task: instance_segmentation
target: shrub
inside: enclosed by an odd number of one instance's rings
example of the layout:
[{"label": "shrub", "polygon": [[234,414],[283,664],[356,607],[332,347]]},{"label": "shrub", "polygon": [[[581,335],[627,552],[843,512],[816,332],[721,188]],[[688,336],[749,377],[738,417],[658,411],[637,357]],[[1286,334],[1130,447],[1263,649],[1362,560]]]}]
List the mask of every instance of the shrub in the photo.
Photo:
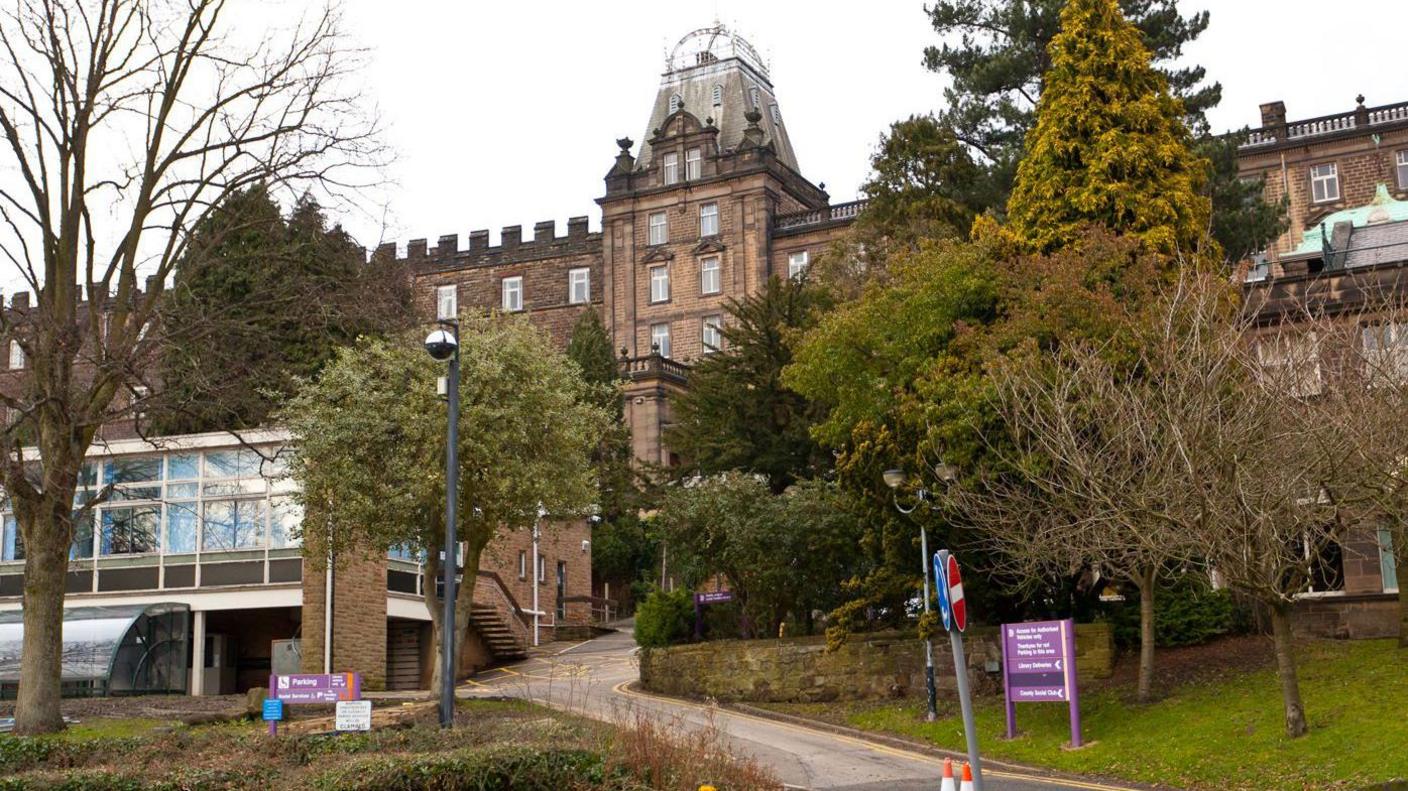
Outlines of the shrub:
[{"label": "shrub", "polygon": [[414,791],[420,789],[441,789],[445,791],[558,791],[562,789],[594,787],[605,780],[606,771],[602,756],[585,750],[546,750],[517,747],[491,750],[461,750],[449,753],[415,756],[401,756],[358,762],[323,775],[314,784],[319,788],[341,791]]},{"label": "shrub", "polygon": [[[1163,647],[1183,646],[1203,644],[1223,635],[1246,632],[1249,620],[1247,614],[1226,589],[1214,590],[1201,576],[1186,574],[1159,586],[1155,598],[1155,623],[1156,645]],[[1139,602],[1136,594],[1109,608],[1108,613],[1117,645],[1136,647],[1139,643]]]},{"label": "shrub", "polygon": [[670,592],[654,591],[638,606],[635,624],[635,639],[639,646],[647,648],[665,646],[686,641],[691,635],[693,623],[693,604],[691,591],[678,589]]}]

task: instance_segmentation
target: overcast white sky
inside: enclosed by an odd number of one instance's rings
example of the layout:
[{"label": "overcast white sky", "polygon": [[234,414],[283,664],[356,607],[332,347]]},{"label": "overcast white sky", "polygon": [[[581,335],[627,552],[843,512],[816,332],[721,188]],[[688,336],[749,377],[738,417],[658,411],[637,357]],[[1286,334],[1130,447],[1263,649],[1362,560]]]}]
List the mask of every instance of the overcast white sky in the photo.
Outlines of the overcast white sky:
[{"label": "overcast white sky", "polygon": [[[345,0],[348,32],[373,51],[365,89],[382,113],[400,159],[391,167],[386,216],[347,217],[347,226],[363,244],[396,241],[489,228],[495,245],[502,225],[522,224],[528,237],[534,222],[554,218],[562,234],[571,215],[589,215],[594,230],[599,222],[596,204],[621,135],[640,142],[668,48],[687,32],[720,19],[743,33],[770,61],[771,73],[804,176],[826,184],[834,202],[855,198],[877,137],[893,120],[938,107],[945,78],[923,70],[922,50],[937,39],[918,0],[701,0],[697,2],[540,0]],[[1404,0],[1276,0],[1183,0],[1184,10],[1211,9],[1211,26],[1186,54],[1224,86],[1224,103],[1210,117],[1216,129],[1258,124],[1258,103],[1281,98],[1293,119],[1350,110],[1359,91],[1371,106],[1408,99],[1408,73],[1402,57],[1408,5]]]}]

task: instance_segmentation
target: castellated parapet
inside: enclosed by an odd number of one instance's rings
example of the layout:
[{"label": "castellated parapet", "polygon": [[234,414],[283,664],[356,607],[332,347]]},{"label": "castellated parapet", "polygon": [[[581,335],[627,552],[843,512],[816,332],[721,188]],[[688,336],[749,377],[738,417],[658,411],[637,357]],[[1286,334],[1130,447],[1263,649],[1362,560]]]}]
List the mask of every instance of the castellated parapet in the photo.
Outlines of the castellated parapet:
[{"label": "castellated parapet", "polygon": [[567,235],[558,237],[556,220],[539,221],[533,225],[532,238],[525,240],[521,224],[502,227],[499,246],[489,246],[489,230],[475,230],[468,234],[467,245],[461,246],[459,234],[440,235],[432,248],[424,238],[407,241],[405,256],[398,256],[396,243],[381,244],[372,253],[374,260],[392,260],[405,262],[417,274],[465,268],[530,263],[543,260],[599,253],[601,245],[601,232],[589,232],[587,216],[578,216],[567,219]]}]

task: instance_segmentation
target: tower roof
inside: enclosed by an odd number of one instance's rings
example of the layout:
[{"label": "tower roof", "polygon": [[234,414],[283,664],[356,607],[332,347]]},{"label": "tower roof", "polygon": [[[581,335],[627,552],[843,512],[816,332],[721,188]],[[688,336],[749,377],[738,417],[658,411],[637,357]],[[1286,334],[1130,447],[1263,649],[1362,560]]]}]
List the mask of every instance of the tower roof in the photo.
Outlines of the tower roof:
[{"label": "tower roof", "polygon": [[683,36],[670,52],[646,129],[636,167],[643,170],[652,164],[651,138],[677,110],[687,110],[702,122],[711,119],[718,131],[718,145],[721,151],[733,150],[741,143],[748,124],[745,113],[756,109],[762,116],[759,124],[779,159],[794,170],[798,168],[766,66],[756,48],[744,38],[721,24],[692,31]]}]

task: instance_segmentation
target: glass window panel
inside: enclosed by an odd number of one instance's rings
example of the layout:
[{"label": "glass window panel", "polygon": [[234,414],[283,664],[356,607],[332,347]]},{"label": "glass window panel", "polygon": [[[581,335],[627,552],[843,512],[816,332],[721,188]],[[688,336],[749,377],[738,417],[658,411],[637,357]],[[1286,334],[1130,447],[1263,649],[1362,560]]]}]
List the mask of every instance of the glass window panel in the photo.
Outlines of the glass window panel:
[{"label": "glass window panel", "polygon": [[200,457],[198,453],[184,453],[180,454],[173,454],[167,457],[167,476],[169,480],[187,480],[199,477],[199,465]]},{"label": "glass window panel", "polygon": [[105,464],[104,484],[117,484],[133,482],[158,481],[162,480],[162,457],[136,457],[111,459]]},{"label": "glass window panel", "polygon": [[3,526],[0,530],[3,534],[3,544],[0,544],[0,560],[11,561],[24,559],[23,542],[20,536],[16,519],[13,514],[5,514],[3,520]]},{"label": "glass window panel", "polygon": [[188,483],[168,484],[166,488],[166,494],[167,498],[193,498],[197,496],[199,491],[199,484],[194,482]]},{"label": "glass window panel", "polygon": [[104,509],[102,513],[101,552],[103,556],[154,552],[157,548],[157,530],[160,517],[160,508],[155,505],[141,507],[115,508]]},{"label": "glass window panel", "polygon": [[84,559],[92,557],[94,548],[93,533],[93,524],[94,514],[91,510],[81,514],[75,511],[72,516],[74,523],[74,532],[69,554],[70,559]]},{"label": "glass window panel", "polygon": [[1392,537],[1391,531],[1386,529],[1379,529],[1378,534],[1380,555],[1382,587],[1385,592],[1398,590],[1396,563],[1393,552]]},{"label": "glass window panel", "polygon": [[208,478],[258,477],[262,460],[261,456],[250,449],[207,452],[205,456],[205,473]]},{"label": "glass window panel", "polygon": [[292,497],[276,497],[271,499],[270,548],[292,547],[302,545],[299,531],[303,515],[302,506]]},{"label": "glass window panel", "polygon": [[206,551],[263,547],[264,543],[265,500],[229,500],[204,503],[204,517],[202,525],[202,549]]},{"label": "glass window panel", "polygon": [[96,485],[98,476],[97,474],[98,462],[87,462],[82,466],[79,477],[78,485],[82,487],[91,487]]},{"label": "glass window panel", "polygon": [[161,500],[161,486],[122,486],[115,488],[111,494],[110,501],[115,502],[141,500]]},{"label": "glass window panel", "polygon": [[262,478],[247,479],[207,483],[203,487],[205,496],[224,497],[235,496],[243,494],[257,494],[265,491],[266,483]]},{"label": "glass window panel", "polygon": [[197,504],[192,502],[168,503],[166,510],[166,524],[165,553],[194,553],[197,545]]}]

